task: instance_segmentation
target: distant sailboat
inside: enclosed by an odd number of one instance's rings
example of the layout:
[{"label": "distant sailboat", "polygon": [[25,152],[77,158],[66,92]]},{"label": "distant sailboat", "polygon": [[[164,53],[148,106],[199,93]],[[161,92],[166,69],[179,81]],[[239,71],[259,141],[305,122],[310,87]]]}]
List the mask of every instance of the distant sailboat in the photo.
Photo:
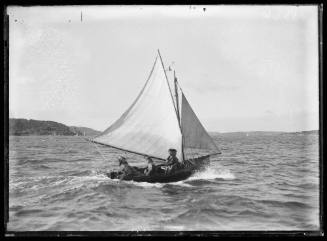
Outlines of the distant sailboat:
[{"label": "distant sailboat", "polygon": [[[166,160],[168,149],[173,148],[177,150],[177,158],[190,167],[189,171],[193,171],[209,161],[209,156],[222,153],[220,151],[199,120],[192,109],[178,83],[174,73],[173,81],[168,79],[159,50],[158,54],[149,76],[143,88],[133,103],[123,114],[119,119],[103,132],[91,140],[93,142],[129,152],[162,160]],[[185,152],[185,148],[192,149],[211,151],[211,153],[205,155],[194,157],[189,157]],[[162,180],[167,180],[167,178],[163,178]]]}]

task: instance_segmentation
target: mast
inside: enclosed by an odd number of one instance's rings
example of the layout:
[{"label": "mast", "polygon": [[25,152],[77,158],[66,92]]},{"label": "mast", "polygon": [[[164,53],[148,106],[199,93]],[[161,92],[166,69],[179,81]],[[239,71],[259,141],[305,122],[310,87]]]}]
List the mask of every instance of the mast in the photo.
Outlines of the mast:
[{"label": "mast", "polygon": [[176,105],[177,111],[177,115],[180,127],[182,134],[182,148],[181,148],[183,160],[185,160],[184,149],[184,136],[183,136],[181,119],[179,107],[179,99],[178,92],[177,79],[175,73],[175,69],[174,71],[174,79],[175,91]]},{"label": "mast", "polygon": [[[177,99],[177,106],[175,107],[174,103],[173,96],[169,83],[165,68],[163,63],[159,49],[158,50],[158,54],[160,58],[161,62],[165,75],[167,83],[169,89],[173,104],[174,108],[175,108],[176,116],[178,120],[179,125],[182,137],[181,149],[183,161],[185,160],[184,153],[184,143],[183,145],[184,140],[182,131],[181,124],[179,116],[178,96],[179,95],[176,95]],[[176,80],[175,83],[175,91],[177,94],[177,90],[176,85],[177,79],[175,77],[175,70],[174,73],[174,80]]]},{"label": "mast", "polygon": [[174,72],[174,77],[175,93],[176,101],[177,115],[179,122],[179,123],[181,127],[180,117],[179,102],[178,94],[177,83],[177,79],[175,73],[175,69]]},{"label": "mast", "polygon": [[[178,117],[177,110],[174,104],[173,96],[172,93],[169,83],[165,68],[163,62],[159,49],[158,50],[158,55],[159,55],[162,66],[165,76],[166,80],[169,90],[171,97],[171,101],[172,99],[173,105],[176,113],[177,119]],[[179,122],[179,119],[178,120]]]}]

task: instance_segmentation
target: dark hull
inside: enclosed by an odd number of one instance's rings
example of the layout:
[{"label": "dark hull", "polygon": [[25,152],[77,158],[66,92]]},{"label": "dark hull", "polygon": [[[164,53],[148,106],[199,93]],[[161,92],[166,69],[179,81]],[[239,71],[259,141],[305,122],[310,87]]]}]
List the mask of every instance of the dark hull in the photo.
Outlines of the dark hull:
[{"label": "dark hull", "polygon": [[[140,182],[159,183],[165,183],[181,181],[186,179],[192,175],[195,172],[205,168],[205,166],[209,164],[209,156],[204,156],[206,157],[202,157],[193,159],[186,161],[186,164],[181,168],[177,170],[170,174],[160,173],[155,174],[150,176],[142,175],[144,174],[126,176],[121,180],[130,181]],[[109,173],[108,172],[107,176],[112,179],[120,179],[121,174],[118,172],[114,171]],[[135,168],[141,173],[143,173],[144,169],[145,168]]]}]

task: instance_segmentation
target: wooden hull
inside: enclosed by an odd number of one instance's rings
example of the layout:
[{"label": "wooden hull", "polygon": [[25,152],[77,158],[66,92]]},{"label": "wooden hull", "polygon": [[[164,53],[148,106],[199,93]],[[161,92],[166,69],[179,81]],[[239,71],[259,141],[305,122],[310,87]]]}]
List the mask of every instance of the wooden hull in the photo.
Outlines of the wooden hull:
[{"label": "wooden hull", "polygon": [[[170,174],[160,173],[155,174],[150,176],[142,175],[144,174],[138,175],[134,175],[126,176],[121,180],[130,181],[140,182],[159,183],[165,183],[181,181],[186,179],[191,176],[194,172],[199,171],[205,168],[205,166],[209,164],[210,163],[209,158],[209,156],[205,156],[198,158],[192,159],[185,161],[185,165],[181,168],[177,170]],[[108,172],[107,176],[112,179],[120,179],[121,174],[118,172],[114,171],[109,173]],[[145,168],[136,168],[141,172],[142,174]]]}]

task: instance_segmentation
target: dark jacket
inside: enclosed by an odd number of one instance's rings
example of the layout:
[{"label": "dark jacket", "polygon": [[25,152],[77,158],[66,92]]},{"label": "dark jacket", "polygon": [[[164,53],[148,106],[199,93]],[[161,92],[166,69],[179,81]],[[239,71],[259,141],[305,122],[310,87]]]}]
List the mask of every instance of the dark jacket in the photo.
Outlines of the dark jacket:
[{"label": "dark jacket", "polygon": [[179,162],[177,157],[169,156],[167,159],[167,160],[166,164],[168,165],[172,165],[180,163]]},{"label": "dark jacket", "polygon": [[126,175],[130,175],[137,174],[137,171],[132,167],[128,165],[126,165],[122,170],[122,172]]}]

